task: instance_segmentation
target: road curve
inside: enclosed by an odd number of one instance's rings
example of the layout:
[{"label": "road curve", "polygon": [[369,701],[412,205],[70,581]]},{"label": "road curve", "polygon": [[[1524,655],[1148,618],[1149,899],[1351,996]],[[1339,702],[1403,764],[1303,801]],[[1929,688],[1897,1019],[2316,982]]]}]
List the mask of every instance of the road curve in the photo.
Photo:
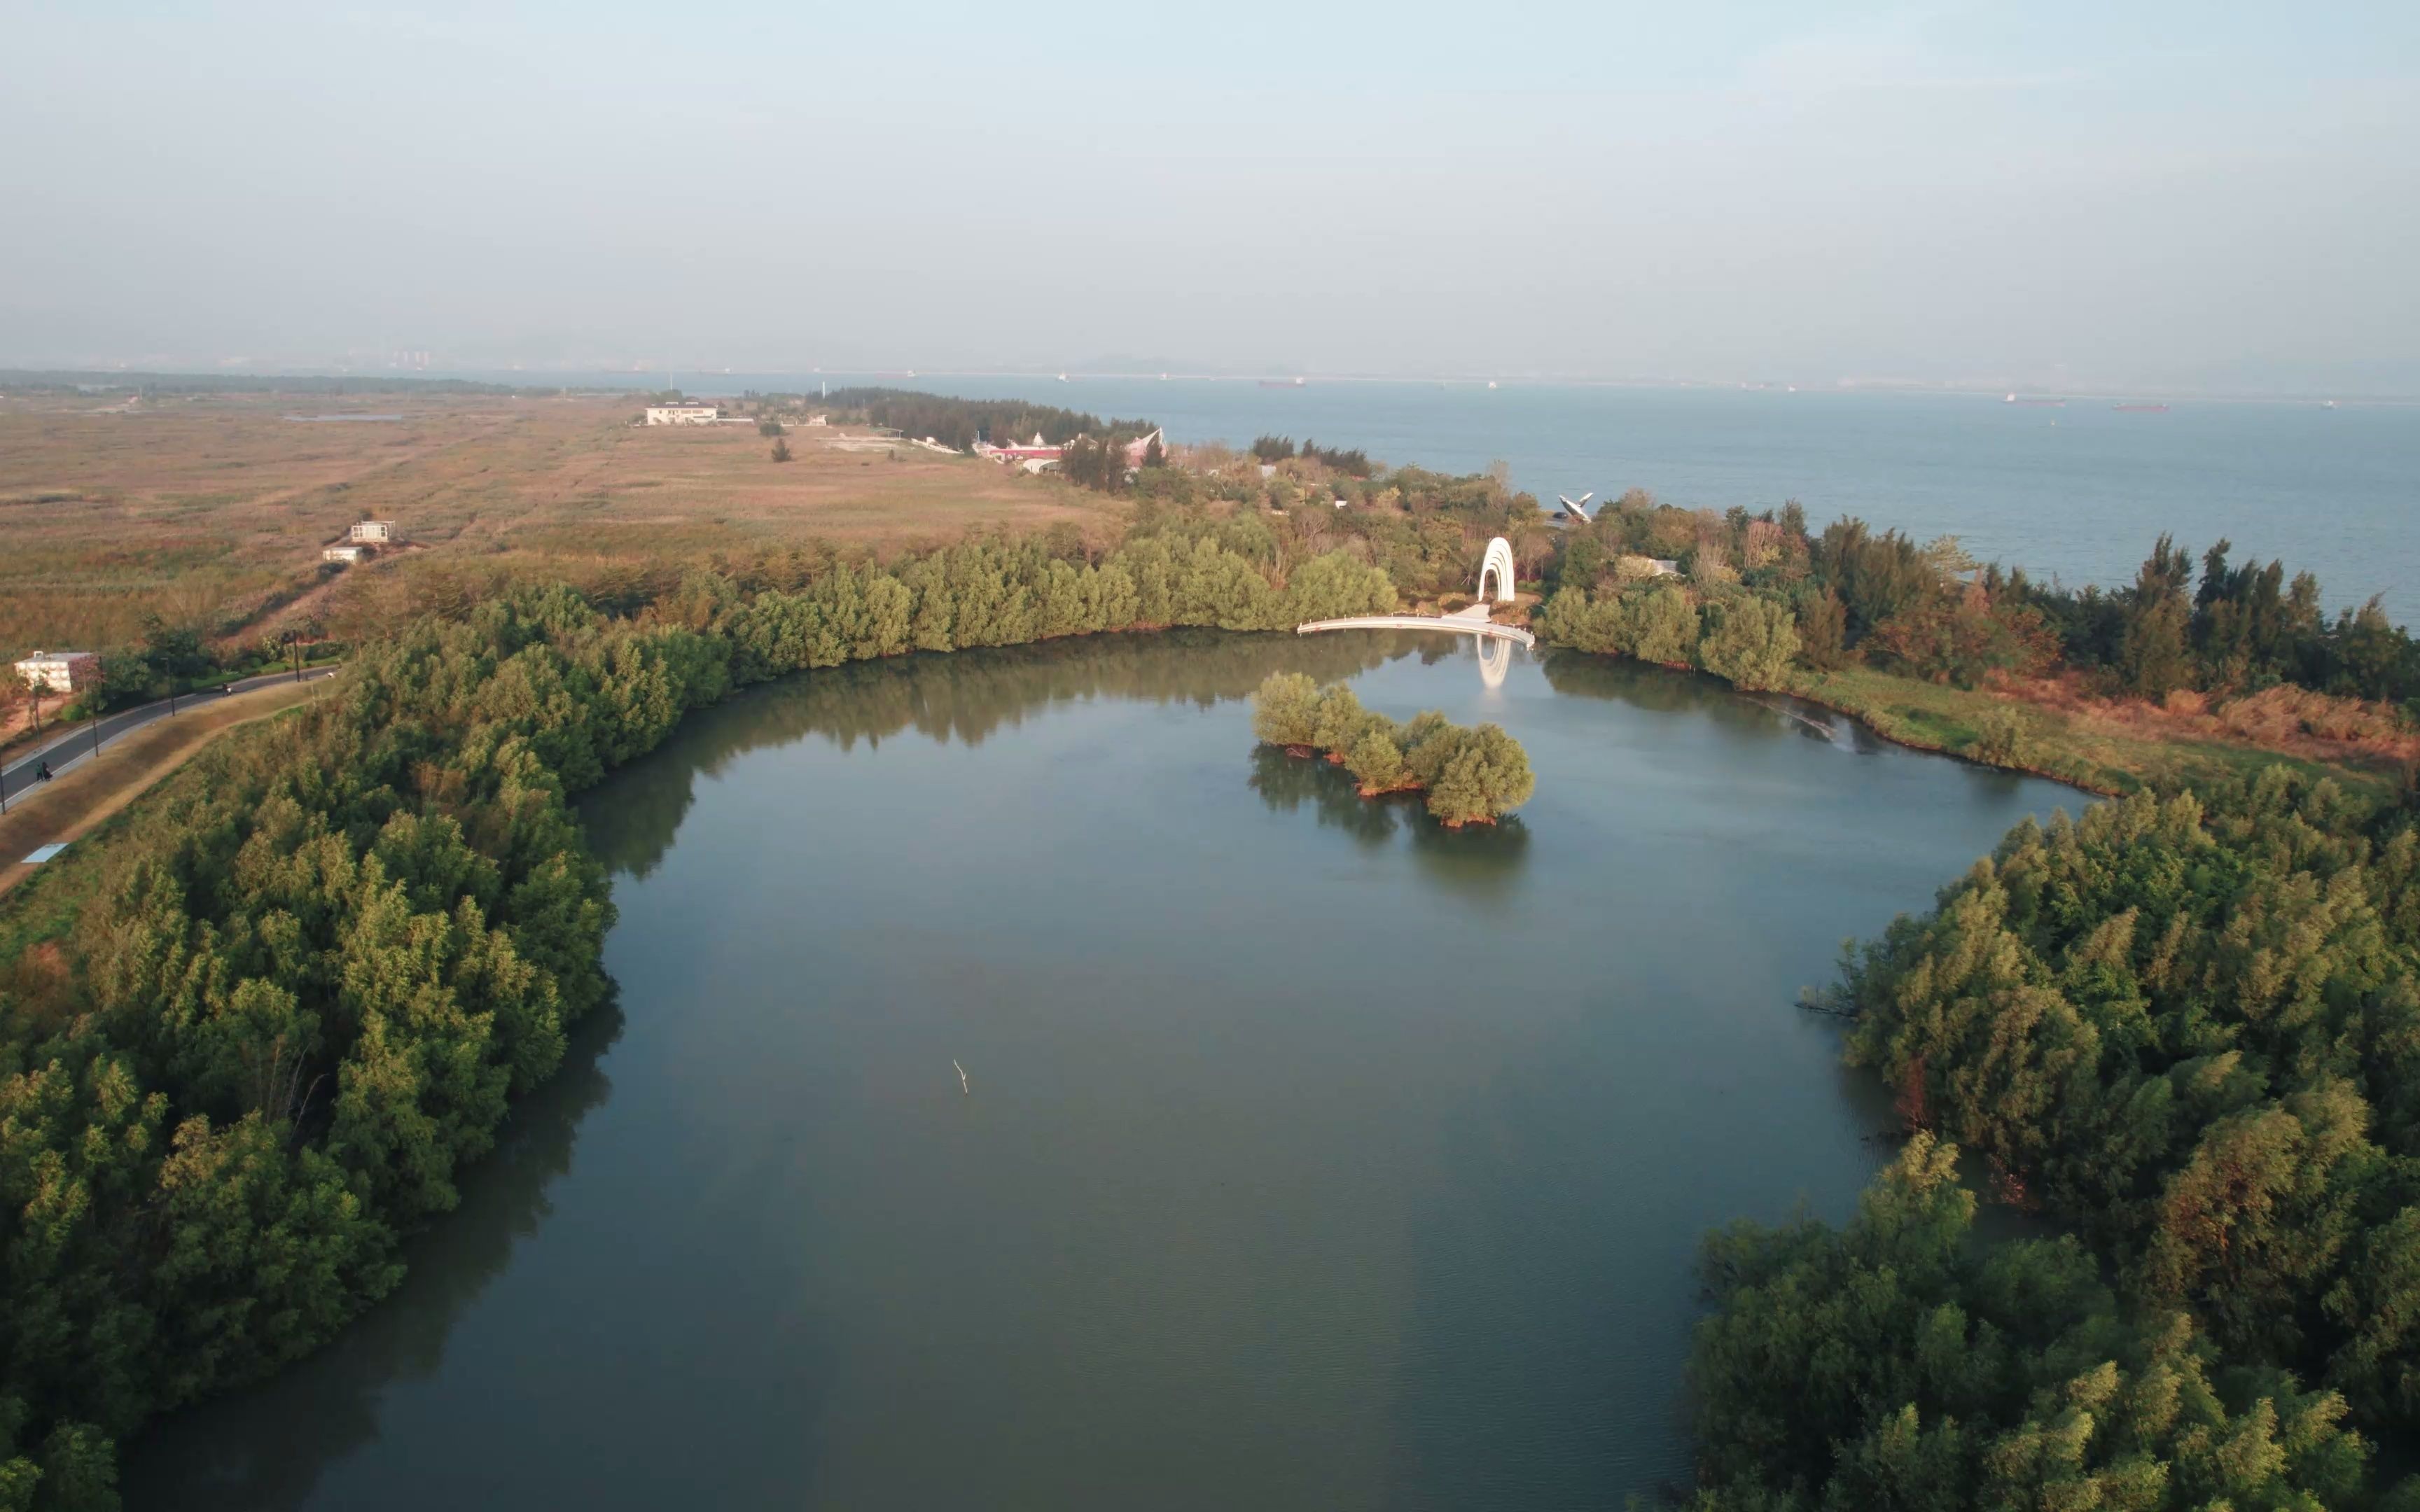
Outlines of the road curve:
[{"label": "road curve", "polygon": [[[12,800],[33,786],[39,765],[48,761],[53,776],[60,776],[91,758],[95,743],[95,726],[89,720],[47,736],[39,745],[0,764],[0,792]],[[163,700],[111,714],[98,722],[98,743],[103,751],[123,735],[170,715],[171,702]],[[174,702],[178,711],[216,702],[230,692],[240,693],[295,679],[295,672],[287,671],[240,679],[224,688],[179,695]],[[304,669],[301,680],[313,681],[334,675],[336,667]]]}]

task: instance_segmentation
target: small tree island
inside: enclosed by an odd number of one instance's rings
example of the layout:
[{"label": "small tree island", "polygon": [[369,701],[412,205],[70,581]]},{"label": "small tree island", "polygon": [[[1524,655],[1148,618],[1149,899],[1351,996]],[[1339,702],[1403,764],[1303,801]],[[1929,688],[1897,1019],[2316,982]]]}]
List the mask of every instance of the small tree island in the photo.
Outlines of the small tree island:
[{"label": "small tree island", "polygon": [[1271,673],[1253,696],[1256,738],[1303,759],[1321,753],[1354,776],[1364,798],[1404,792],[1423,792],[1429,813],[1447,827],[1493,823],[1531,797],[1535,780],[1523,748],[1497,725],[1456,726],[1436,711],[1424,711],[1404,725],[1361,705],[1351,689],[1340,684],[1322,689],[1307,674]]}]

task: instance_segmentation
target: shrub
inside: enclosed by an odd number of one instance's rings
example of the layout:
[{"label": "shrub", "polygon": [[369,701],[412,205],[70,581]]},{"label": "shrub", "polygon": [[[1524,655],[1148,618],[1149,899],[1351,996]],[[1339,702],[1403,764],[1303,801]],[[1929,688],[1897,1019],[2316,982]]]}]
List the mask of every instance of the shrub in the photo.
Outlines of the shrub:
[{"label": "shrub", "polygon": [[1253,729],[1256,738],[1265,744],[1293,748],[1308,748],[1314,744],[1321,696],[1313,679],[1302,673],[1275,672],[1267,678],[1254,697]]},{"label": "shrub", "polygon": [[2023,765],[2028,754],[2028,742],[2023,717],[2013,709],[2001,705],[1988,711],[1978,719],[1975,735],[1966,746],[1964,754],[1977,761],[1998,766]]},{"label": "shrub", "polygon": [[1344,764],[1358,783],[1363,796],[1373,796],[1396,791],[1403,787],[1407,776],[1405,761],[1390,733],[1374,727],[1366,730],[1346,754]]},{"label": "shrub", "polygon": [[1747,690],[1768,689],[1782,687],[1801,643],[1791,614],[1783,606],[1760,597],[1741,596],[1723,601],[1709,613],[1713,623],[1699,646],[1700,660],[1705,669]]},{"label": "shrub", "polygon": [[1692,666],[1699,640],[1699,610],[1683,590],[1668,584],[1639,597],[1626,598],[1623,603],[1630,615],[1632,650],[1640,659],[1682,667]]}]

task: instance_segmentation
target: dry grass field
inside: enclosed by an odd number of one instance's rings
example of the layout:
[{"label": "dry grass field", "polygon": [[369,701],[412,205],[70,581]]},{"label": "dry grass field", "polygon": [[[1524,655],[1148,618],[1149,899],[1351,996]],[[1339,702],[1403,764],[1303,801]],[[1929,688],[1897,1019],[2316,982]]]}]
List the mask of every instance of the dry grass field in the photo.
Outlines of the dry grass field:
[{"label": "dry grass field", "polygon": [[[633,427],[637,398],[270,398],[213,395],[119,404],[54,398],[0,399],[0,653],[59,645],[100,649],[132,642],[149,612],[220,638],[256,634],[355,587],[342,581],[447,560],[590,579],[617,563],[711,557],[823,543],[886,550],[996,525],[1025,529],[1066,521],[1106,533],[1117,504],[1062,483],[835,429],[792,427],[792,462],[775,464],[753,426]],[[411,547],[339,574],[322,568],[318,552],[362,517],[396,518]],[[309,424],[288,416],[333,412],[402,418]]]}]

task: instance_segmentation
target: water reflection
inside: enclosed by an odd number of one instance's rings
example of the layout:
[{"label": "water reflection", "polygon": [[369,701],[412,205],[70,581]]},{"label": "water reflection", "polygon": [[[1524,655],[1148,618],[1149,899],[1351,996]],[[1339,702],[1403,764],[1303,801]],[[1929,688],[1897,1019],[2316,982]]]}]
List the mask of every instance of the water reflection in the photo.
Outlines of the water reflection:
[{"label": "water reflection", "polygon": [[461,1205],[405,1249],[410,1272],[396,1292],[349,1327],[334,1343],[260,1387],[175,1415],[130,1444],[124,1494],[129,1504],[209,1512],[278,1512],[305,1505],[324,1468],[380,1438],[380,1397],[397,1381],[435,1375],[458,1318],[508,1265],[518,1242],[533,1236],[551,1211],[547,1190],[571,1168],[574,1136],[582,1120],[606,1103],[612,1089],[598,1060],[622,1033],[622,1011],[609,1001],[574,1030],[560,1073],[516,1105],[493,1153],[461,1176]]},{"label": "water reflection", "polygon": [[1503,687],[1512,661],[1514,642],[1507,640],[1481,638],[1476,642],[1475,654],[1479,662],[1483,687],[1492,689]]},{"label": "water reflection", "polygon": [[1783,693],[1745,693],[1708,674],[1680,671],[1630,659],[1559,650],[1544,657],[1545,680],[1558,693],[1606,700],[1661,713],[1687,711],[1710,715],[1728,730],[1798,737],[1869,754],[1896,748],[1848,716]]},{"label": "water reflection", "polygon": [[696,776],[716,776],[745,752],[817,735],[849,751],[911,732],[936,742],[976,747],[991,734],[1058,704],[1103,697],[1202,706],[1249,696],[1271,671],[1298,671],[1325,683],[1348,679],[1386,662],[1417,654],[1424,665],[1470,653],[1451,640],[1416,633],[1342,633],[1303,637],[1182,630],[1152,635],[1107,635],[1021,646],[850,664],[769,684],[691,717],[669,739],[650,765],[679,772],[678,781],[610,779],[581,804],[592,844],[612,871],[645,878],[664,855],[693,800]]},{"label": "water reflection", "polygon": [[[631,1011],[608,1107],[590,1048],[516,1117],[511,1143],[465,1180],[465,1205],[414,1249],[407,1287],[333,1348],[271,1386],[178,1420],[136,1451],[131,1506],[411,1511],[427,1505],[1281,1507],[1604,1505],[1687,1472],[1673,1402],[1698,1296],[1691,1265],[1702,1231],[1739,1214],[1841,1213],[1878,1159],[1871,1109],[1842,1096],[1835,1030],[1790,1006],[1842,938],[1915,906],[2054,789],[1997,787],[1920,756],[1855,761],[1783,739],[1797,723],[1705,681],[1593,658],[1514,659],[1493,689],[1468,640],[1380,634],[1106,640],[814,673],[705,715],[585,804],[622,910],[608,952]],[[1541,772],[1528,824],[1447,832],[1412,799],[1365,803],[1337,768],[1255,751],[1240,698],[1278,667],[1356,682],[1369,707],[1505,722]]]},{"label": "water reflection", "polygon": [[1342,831],[1367,852],[1382,851],[1405,833],[1423,877],[1474,901],[1498,902],[1508,896],[1529,843],[1529,832],[1517,813],[1495,825],[1449,829],[1430,816],[1417,794],[1399,794],[1374,799],[1361,797],[1354,779],[1341,767],[1322,760],[1295,758],[1265,745],[1252,749],[1249,784],[1271,810],[1291,813],[1310,805],[1320,826]]}]

